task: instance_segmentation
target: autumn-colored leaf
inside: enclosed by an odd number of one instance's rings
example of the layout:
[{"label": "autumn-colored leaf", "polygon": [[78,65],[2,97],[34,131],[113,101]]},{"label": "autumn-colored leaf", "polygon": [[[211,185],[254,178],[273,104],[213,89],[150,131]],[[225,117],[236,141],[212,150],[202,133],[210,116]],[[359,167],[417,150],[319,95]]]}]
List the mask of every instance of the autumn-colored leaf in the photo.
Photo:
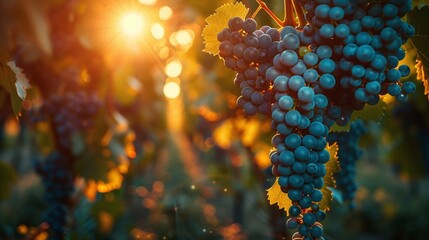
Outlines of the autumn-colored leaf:
[{"label": "autumn-colored leaf", "polygon": [[15,86],[18,95],[21,100],[25,100],[27,95],[27,91],[30,87],[29,81],[24,74],[22,69],[16,66],[15,61],[10,61],[6,63],[15,74],[16,78]]},{"label": "autumn-colored leaf", "polygon": [[340,170],[340,166],[337,153],[338,153],[338,147],[337,143],[335,143],[328,146],[327,146],[326,150],[330,153],[330,159],[326,165],[326,173],[324,177],[324,185],[321,191],[322,191],[323,197],[319,205],[322,210],[326,211],[330,209],[330,207],[332,200],[332,192],[330,188],[335,188],[336,184],[334,177],[334,173],[339,172]]},{"label": "autumn-colored leaf", "polygon": [[237,118],[234,123],[237,129],[241,134],[240,133],[241,140],[244,146],[249,146],[249,147],[253,145],[257,139],[258,136],[260,135],[261,123],[258,119],[252,118],[249,119],[245,118]]},{"label": "autumn-colored leaf", "polygon": [[287,212],[289,208],[293,205],[291,200],[288,197],[286,193],[282,192],[281,188],[278,182],[278,177],[277,177],[273,185],[267,190],[267,194],[269,202],[271,205],[276,204],[278,205],[279,209],[283,209]]},{"label": "autumn-colored leaf", "polygon": [[15,65],[15,62],[10,60],[10,57],[6,51],[0,49],[0,86],[4,88],[10,95],[11,102],[13,111],[16,116],[18,116],[21,110],[22,104],[26,97],[26,91],[30,86],[27,79],[20,68]]},{"label": "autumn-colored leaf", "polygon": [[421,60],[417,60],[417,64],[415,65],[417,76],[417,80],[419,80],[423,82],[424,88],[424,93],[426,96],[427,94],[429,99],[429,84],[428,80],[429,80],[425,72],[424,66]]},{"label": "autumn-colored leaf", "polygon": [[429,25],[426,23],[429,19],[429,7],[425,6],[425,7],[414,9],[408,14],[409,23],[413,25],[416,31],[410,42],[417,52],[417,64],[415,65],[416,69],[417,79],[423,82],[425,94],[429,93],[428,79],[429,61],[429,47],[427,43],[429,37],[427,34],[429,31]]},{"label": "autumn-colored leaf", "polygon": [[223,5],[215,10],[215,13],[206,18],[206,25],[203,30],[202,35],[204,37],[204,41],[205,47],[203,51],[215,56],[218,54],[220,42],[217,39],[217,34],[227,27],[229,19],[239,16],[237,17],[245,18],[249,10],[243,3],[239,2],[234,4],[228,3]]},{"label": "autumn-colored leaf", "polygon": [[231,147],[234,136],[235,131],[234,130],[233,120],[227,120],[223,122],[213,131],[213,139],[216,144],[220,147],[224,149],[228,149]]}]

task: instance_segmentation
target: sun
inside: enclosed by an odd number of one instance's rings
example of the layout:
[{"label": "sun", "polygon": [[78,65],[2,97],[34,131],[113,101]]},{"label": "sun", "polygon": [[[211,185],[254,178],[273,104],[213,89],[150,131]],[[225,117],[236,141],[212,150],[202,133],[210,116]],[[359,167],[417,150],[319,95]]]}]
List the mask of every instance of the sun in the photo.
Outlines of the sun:
[{"label": "sun", "polygon": [[136,12],[128,12],[124,13],[120,20],[120,26],[119,24],[120,31],[125,37],[132,38],[139,37],[143,33],[144,25],[144,19],[142,15]]}]

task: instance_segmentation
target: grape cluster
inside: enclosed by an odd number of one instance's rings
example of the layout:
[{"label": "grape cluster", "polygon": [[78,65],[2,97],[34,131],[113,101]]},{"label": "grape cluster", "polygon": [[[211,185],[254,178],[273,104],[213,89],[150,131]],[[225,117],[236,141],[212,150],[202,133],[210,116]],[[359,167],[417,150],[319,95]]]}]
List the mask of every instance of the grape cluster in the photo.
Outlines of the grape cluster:
[{"label": "grape cluster", "polygon": [[91,126],[94,117],[101,107],[101,102],[95,95],[91,95],[85,92],[69,92],[63,95],[54,95],[47,99],[41,109],[41,113],[47,115],[51,120],[57,146],[57,151],[52,153],[43,161],[36,161],[36,171],[41,175],[46,192],[45,196],[49,207],[46,212],[45,219],[49,224],[50,228],[50,239],[64,239],[64,234],[68,207],[74,188],[74,163],[75,157],[72,153],[72,137],[75,132],[85,130]]},{"label": "grape cluster", "polygon": [[347,132],[330,132],[327,138],[327,141],[332,144],[335,142],[337,142],[339,148],[338,153],[338,159],[340,163],[341,171],[334,175],[336,182],[337,188],[341,191],[343,199],[348,202],[350,202],[350,208],[354,206],[353,200],[357,189],[357,185],[355,181],[356,169],[356,161],[361,157],[362,153],[362,149],[359,148],[358,143],[359,139],[367,130],[362,120],[356,120],[350,124],[350,130]]},{"label": "grape cluster", "polygon": [[217,36],[220,43],[219,54],[225,61],[225,66],[237,72],[234,84],[241,89],[241,95],[237,100],[237,105],[244,110],[246,115],[254,115],[258,112],[269,116],[271,110],[271,104],[273,101],[273,97],[269,89],[271,85],[267,76],[267,70],[273,65],[271,60],[277,52],[277,46],[276,42],[280,39],[280,35],[277,29],[265,26],[260,29],[256,29],[257,25],[256,21],[250,18],[243,21],[240,17],[234,17],[229,22],[228,27],[222,30]]},{"label": "grape cluster", "polygon": [[299,1],[307,12],[306,17],[310,24],[306,25],[303,30],[303,35],[313,39],[308,41],[316,53],[320,52],[329,62],[327,67],[332,70],[331,74],[338,82],[333,88],[325,93],[330,101],[327,114],[325,121],[328,125],[337,124],[343,126],[349,121],[351,113],[355,110],[361,110],[367,103],[373,105],[378,103],[381,95],[389,94],[396,97],[398,101],[406,101],[409,94],[415,91],[415,84],[409,81],[401,82],[400,78],[410,75],[410,68],[406,65],[398,66],[398,62],[405,57],[405,52],[401,47],[415,32],[414,27],[401,19],[411,8],[411,1],[405,0],[392,0],[383,2],[358,0],[310,1]]},{"label": "grape cluster", "polygon": [[70,92],[63,95],[55,95],[46,100],[41,111],[51,117],[52,123],[58,136],[57,143],[59,148],[67,151],[70,149],[72,136],[76,131],[84,130],[91,126],[93,118],[100,108],[101,106],[101,101],[94,95],[89,94],[85,92]]},{"label": "grape cluster", "polygon": [[73,160],[69,155],[61,154],[58,152],[54,152],[47,157],[44,161],[36,161],[36,171],[42,176],[42,180],[45,187],[45,198],[48,204],[48,208],[45,215],[45,221],[49,223],[50,229],[50,235],[51,239],[63,239],[63,234],[65,229],[67,212],[71,197],[73,193],[74,187]]},{"label": "grape cluster", "polygon": [[364,0],[299,0],[296,7],[303,9],[308,24],[299,29],[286,25],[281,31],[265,26],[256,31],[256,22],[252,19],[231,18],[226,29],[217,34],[220,42],[219,54],[224,60],[225,65],[237,72],[235,84],[241,88],[241,95],[236,102],[248,116],[260,112],[271,117],[273,130],[277,131],[272,140],[273,150],[269,155],[272,165],[272,172],[276,176],[283,192],[287,194],[293,204],[288,211],[290,217],[287,223],[288,228],[297,229],[293,239],[323,239],[323,229],[321,223],[325,217],[325,212],[318,206],[323,197],[321,190],[324,185],[325,165],[330,159],[330,153],[325,150],[330,127],[335,123],[341,126],[347,125],[353,111],[360,110],[367,104],[377,104],[381,95],[388,94],[394,96],[400,101],[405,101],[408,94],[415,90],[415,85],[411,82],[400,82],[401,77],[406,77],[411,71],[405,64],[398,67],[398,63],[406,54],[401,47],[414,33],[414,28],[400,18],[410,10],[410,2],[403,0],[393,0],[381,2],[372,2]]}]

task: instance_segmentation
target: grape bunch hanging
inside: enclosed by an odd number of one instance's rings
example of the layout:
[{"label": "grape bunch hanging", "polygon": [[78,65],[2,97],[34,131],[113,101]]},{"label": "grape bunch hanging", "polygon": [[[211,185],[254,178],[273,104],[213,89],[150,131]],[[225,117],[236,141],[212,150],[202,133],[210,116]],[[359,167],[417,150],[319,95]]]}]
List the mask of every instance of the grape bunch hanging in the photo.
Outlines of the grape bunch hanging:
[{"label": "grape bunch hanging", "polygon": [[283,28],[280,29],[264,26],[257,30],[257,22],[252,18],[233,16],[229,19],[227,27],[216,34],[219,45],[218,54],[224,60],[225,66],[236,72],[234,84],[241,89],[241,95],[237,100],[237,106],[250,116],[259,113],[271,117],[272,129],[276,132],[272,139],[273,149],[269,156],[272,164],[272,173],[276,176],[282,192],[287,195],[292,204],[289,208],[287,226],[291,229],[297,229],[292,239],[324,239],[322,222],[326,214],[319,204],[325,196],[321,193],[324,186],[324,177],[327,171],[326,166],[331,157],[327,149],[327,137],[333,125],[346,126],[349,122],[353,112],[364,108],[366,104],[375,105],[380,101],[380,96],[388,94],[395,97],[400,102],[406,101],[409,94],[415,91],[415,83],[400,80],[410,74],[410,68],[406,65],[397,65],[405,56],[405,52],[401,47],[415,32],[414,27],[401,19],[411,10],[411,1],[403,0],[376,1],[358,0],[285,0],[285,21],[279,20],[263,1],[257,0],[260,6]]}]

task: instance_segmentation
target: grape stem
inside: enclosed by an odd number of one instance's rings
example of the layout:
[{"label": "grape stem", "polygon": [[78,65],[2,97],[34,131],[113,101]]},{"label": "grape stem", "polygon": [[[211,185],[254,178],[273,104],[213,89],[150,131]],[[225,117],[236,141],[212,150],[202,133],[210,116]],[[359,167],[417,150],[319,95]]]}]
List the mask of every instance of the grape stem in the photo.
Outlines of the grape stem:
[{"label": "grape stem", "polygon": [[285,0],[284,9],[285,16],[284,17],[283,26],[289,25],[290,26],[294,27],[296,26],[296,22],[294,19],[294,11],[292,4],[292,0]]},{"label": "grape stem", "polygon": [[[303,10],[300,4],[294,0],[284,0],[284,17],[283,21],[279,19],[275,13],[269,8],[263,0],[256,0],[256,1],[259,5],[255,12],[252,16],[253,19],[262,8],[280,27],[289,26],[295,27],[298,25],[299,27],[303,27],[306,23],[306,21]],[[295,14],[298,18],[299,23],[295,20]]]},{"label": "grape stem", "polygon": [[261,0],[256,0],[260,7],[261,8],[267,12],[267,13],[279,26],[283,27],[285,25],[284,21],[281,21],[271,9],[269,9],[265,2],[264,2]]},{"label": "grape stem", "polygon": [[259,11],[263,8],[259,5],[257,9],[255,11],[251,17],[252,18],[254,19],[259,12]]},{"label": "grape stem", "polygon": [[298,18],[299,23],[298,26],[302,28],[303,27],[306,25],[307,21],[306,21],[302,6],[297,0],[293,0],[293,4],[295,11],[296,14]]}]

